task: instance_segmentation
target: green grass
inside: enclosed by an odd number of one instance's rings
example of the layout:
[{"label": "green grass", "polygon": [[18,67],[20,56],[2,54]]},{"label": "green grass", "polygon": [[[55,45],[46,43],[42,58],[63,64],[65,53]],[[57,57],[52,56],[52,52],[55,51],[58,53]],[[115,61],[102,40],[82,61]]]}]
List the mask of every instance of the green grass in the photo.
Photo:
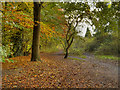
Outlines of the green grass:
[{"label": "green grass", "polygon": [[104,59],[115,60],[120,60],[120,57],[108,55],[97,55],[96,57],[100,59]]},{"label": "green grass", "polygon": [[84,55],[80,55],[82,56],[77,56],[84,59],[88,58]]},{"label": "green grass", "polygon": [[76,58],[68,57],[68,59],[74,60],[85,61],[85,60],[80,59]]},{"label": "green grass", "polygon": [[85,59],[88,58],[84,55],[71,55],[73,56]]},{"label": "green grass", "polygon": [[76,54],[69,53],[69,56],[73,56],[85,59],[87,58],[85,55],[79,54],[80,55]]}]

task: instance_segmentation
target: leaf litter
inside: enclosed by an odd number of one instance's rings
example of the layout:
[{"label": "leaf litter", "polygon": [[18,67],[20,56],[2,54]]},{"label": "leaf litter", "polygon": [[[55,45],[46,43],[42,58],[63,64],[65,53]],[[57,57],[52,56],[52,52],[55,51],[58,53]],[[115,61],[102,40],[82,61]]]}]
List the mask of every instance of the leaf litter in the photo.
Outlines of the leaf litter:
[{"label": "leaf litter", "polygon": [[[101,72],[99,71],[103,69],[104,70],[101,65],[98,64],[93,62],[93,60],[87,61],[81,61],[69,59],[63,59],[64,56],[62,55],[55,55],[52,53],[42,53],[40,54],[42,62],[39,61],[33,62],[30,61],[31,56],[20,56],[12,58],[12,59],[17,61],[13,63],[7,62],[6,62],[2,64],[2,87],[5,88],[23,88],[21,87],[28,88],[69,88],[117,88],[118,86],[117,76],[115,78],[109,77],[108,72]],[[107,66],[105,69],[108,69]],[[117,72],[115,73],[117,74]]]}]

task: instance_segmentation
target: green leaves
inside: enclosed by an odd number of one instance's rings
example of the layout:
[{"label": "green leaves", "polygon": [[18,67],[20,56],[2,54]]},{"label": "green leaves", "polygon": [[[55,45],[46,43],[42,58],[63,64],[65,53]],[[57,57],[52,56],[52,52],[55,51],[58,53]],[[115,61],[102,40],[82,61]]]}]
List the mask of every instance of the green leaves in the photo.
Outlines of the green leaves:
[{"label": "green leaves", "polygon": [[108,33],[112,31],[114,32],[118,30],[118,7],[119,9],[118,4],[120,3],[116,2],[111,2],[111,0],[108,4],[108,2],[100,2],[96,3],[97,10],[99,7],[100,11],[95,11],[94,9],[95,14],[94,12],[94,17],[97,17],[95,18],[99,20],[97,22],[93,17],[92,21],[96,27],[97,30],[103,33],[105,33],[107,30],[107,34]]},{"label": "green leaves", "polygon": [[0,62],[4,62],[5,64],[5,60],[6,61],[14,63],[14,60],[10,59],[7,58],[9,52],[6,51],[10,48],[4,48],[0,47]]}]

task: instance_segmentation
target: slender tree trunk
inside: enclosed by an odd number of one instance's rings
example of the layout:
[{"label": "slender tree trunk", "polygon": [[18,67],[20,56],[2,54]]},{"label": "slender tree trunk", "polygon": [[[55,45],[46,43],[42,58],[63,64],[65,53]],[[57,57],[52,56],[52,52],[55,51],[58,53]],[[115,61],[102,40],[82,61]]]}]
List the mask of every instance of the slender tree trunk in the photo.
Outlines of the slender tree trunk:
[{"label": "slender tree trunk", "polygon": [[66,48],[66,53],[64,58],[67,58],[68,56],[68,48]]},{"label": "slender tree trunk", "polygon": [[64,58],[67,58],[68,56],[68,51],[73,42],[74,36],[72,36],[71,42],[70,39],[67,41],[67,46],[65,50],[65,54],[66,53]]},{"label": "slender tree trunk", "polygon": [[39,50],[40,36],[40,22],[39,24],[40,20],[40,15],[42,3],[36,2],[34,2],[34,25],[33,36],[32,49],[32,56],[31,61],[35,61],[40,60],[40,56],[39,58],[40,55]]}]

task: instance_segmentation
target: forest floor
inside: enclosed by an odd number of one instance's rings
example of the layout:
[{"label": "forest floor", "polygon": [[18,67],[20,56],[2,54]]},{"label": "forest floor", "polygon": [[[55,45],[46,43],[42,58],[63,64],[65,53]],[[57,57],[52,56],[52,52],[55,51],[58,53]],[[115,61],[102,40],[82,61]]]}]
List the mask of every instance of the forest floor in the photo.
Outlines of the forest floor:
[{"label": "forest floor", "polygon": [[77,58],[77,60],[71,59],[70,58],[66,59],[63,58],[64,56],[61,51],[56,53],[40,53],[40,55],[42,62],[38,61],[36,62],[31,62],[30,60],[31,56],[20,56],[13,58],[11,58],[17,62],[11,63],[7,62],[2,64],[2,88],[46,88],[118,88],[118,62],[114,60],[100,60],[96,59],[93,55],[85,54],[87,58],[83,59],[75,56],[68,56],[72,58]]}]

